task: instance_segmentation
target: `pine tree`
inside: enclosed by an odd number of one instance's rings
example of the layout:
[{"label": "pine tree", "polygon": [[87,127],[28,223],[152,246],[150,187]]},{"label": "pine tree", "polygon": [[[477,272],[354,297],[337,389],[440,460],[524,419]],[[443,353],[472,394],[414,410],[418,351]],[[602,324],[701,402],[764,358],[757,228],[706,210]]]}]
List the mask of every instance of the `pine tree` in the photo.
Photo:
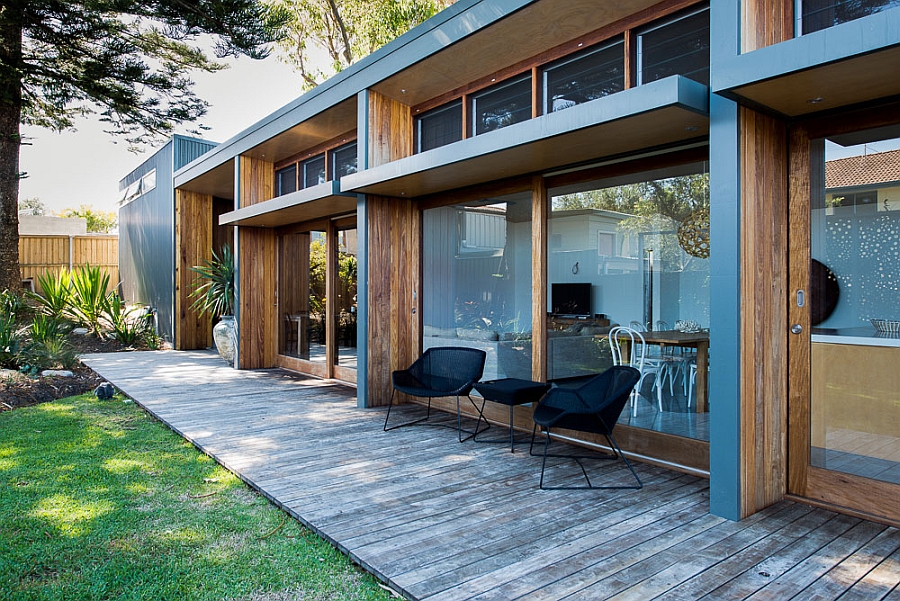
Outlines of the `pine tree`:
[{"label": "pine tree", "polygon": [[208,106],[192,92],[191,70],[214,72],[225,67],[193,44],[201,35],[212,35],[215,41],[214,52],[217,57],[245,55],[258,59],[267,56],[269,43],[277,40],[286,21],[286,13],[255,0],[0,0],[0,290],[19,288],[17,201],[20,175],[19,169],[20,125],[24,123],[58,130],[71,129],[77,119],[95,114],[106,124],[110,134],[124,136],[131,144],[140,144],[170,134],[176,125],[201,118]]}]

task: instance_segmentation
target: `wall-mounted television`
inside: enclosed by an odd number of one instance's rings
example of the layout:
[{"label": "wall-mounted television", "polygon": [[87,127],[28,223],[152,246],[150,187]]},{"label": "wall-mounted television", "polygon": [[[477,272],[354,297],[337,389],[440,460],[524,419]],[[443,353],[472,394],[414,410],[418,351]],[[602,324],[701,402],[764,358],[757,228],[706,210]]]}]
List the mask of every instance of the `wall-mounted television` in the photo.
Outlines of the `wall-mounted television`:
[{"label": "wall-mounted television", "polygon": [[591,283],[551,283],[551,311],[553,315],[568,316],[591,316]]}]

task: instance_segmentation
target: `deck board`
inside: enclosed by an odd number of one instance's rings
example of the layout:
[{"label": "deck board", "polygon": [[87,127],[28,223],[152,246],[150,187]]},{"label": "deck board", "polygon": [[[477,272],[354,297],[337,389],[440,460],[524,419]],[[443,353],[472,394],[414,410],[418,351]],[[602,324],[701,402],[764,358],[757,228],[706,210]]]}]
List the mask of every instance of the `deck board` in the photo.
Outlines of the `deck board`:
[{"label": "deck board", "polygon": [[[900,595],[900,530],[792,502],[782,502],[738,523],[709,515],[707,480],[643,464],[635,465],[646,486],[641,491],[541,491],[537,487],[541,458],[529,456],[526,444],[517,445],[515,454],[502,445],[458,443],[453,428],[411,427],[383,433],[384,409],[358,409],[353,388],[277,370],[237,371],[209,352],[151,352],[90,355],[83,360],[167,425],[203,450],[406,597],[432,601],[538,599],[670,599],[897,599]],[[578,482],[578,468],[561,461],[547,466],[553,482]],[[629,476],[620,463],[603,466],[594,478],[606,483],[625,482]],[[418,408],[400,407],[397,418],[415,414]],[[456,427],[452,417],[440,414],[438,421]]]}]

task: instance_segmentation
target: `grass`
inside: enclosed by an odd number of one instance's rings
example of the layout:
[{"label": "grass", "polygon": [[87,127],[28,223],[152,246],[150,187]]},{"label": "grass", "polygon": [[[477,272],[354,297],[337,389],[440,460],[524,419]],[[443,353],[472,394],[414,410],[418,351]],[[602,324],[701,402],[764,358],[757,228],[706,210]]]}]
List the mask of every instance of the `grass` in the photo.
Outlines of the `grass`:
[{"label": "grass", "polygon": [[31,600],[237,600],[242,601],[337,600],[378,600],[392,598],[372,577],[352,565],[350,560],[136,406],[120,397],[101,402],[89,394],[0,414],[0,599]]}]

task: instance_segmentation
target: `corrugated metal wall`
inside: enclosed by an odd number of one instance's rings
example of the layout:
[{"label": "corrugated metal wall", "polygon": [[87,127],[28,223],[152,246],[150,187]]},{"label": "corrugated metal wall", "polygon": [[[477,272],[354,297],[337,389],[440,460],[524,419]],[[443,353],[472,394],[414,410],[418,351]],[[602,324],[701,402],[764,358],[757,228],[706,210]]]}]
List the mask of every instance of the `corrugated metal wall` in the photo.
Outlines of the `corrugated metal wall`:
[{"label": "corrugated metal wall", "polygon": [[175,315],[175,239],[175,208],[173,178],[174,172],[216,146],[214,143],[175,135],[149,159],[120,181],[121,190],[156,168],[156,187],[119,208],[119,268],[122,293],[126,301],[151,306],[156,312],[160,335],[169,341],[174,341]]}]

